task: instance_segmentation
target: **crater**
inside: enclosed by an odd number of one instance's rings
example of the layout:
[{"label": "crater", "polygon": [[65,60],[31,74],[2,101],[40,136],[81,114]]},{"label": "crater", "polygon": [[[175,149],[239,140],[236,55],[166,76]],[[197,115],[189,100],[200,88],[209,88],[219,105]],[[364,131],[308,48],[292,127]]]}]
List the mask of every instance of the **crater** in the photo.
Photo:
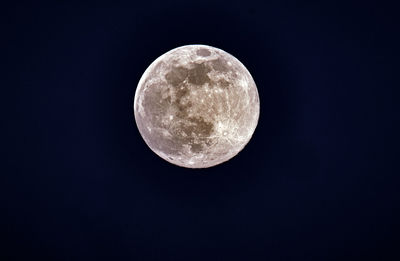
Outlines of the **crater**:
[{"label": "crater", "polygon": [[201,56],[206,57],[211,55],[211,52],[209,50],[202,48],[198,50],[197,50],[196,54],[199,56]]}]

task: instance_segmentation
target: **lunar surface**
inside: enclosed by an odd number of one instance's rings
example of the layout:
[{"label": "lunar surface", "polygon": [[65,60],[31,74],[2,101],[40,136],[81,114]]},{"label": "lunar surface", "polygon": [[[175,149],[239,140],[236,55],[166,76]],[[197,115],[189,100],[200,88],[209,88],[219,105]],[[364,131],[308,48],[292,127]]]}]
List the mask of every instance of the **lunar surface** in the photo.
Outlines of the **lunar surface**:
[{"label": "lunar surface", "polygon": [[134,101],[134,113],[137,126],[142,137],[151,150],[170,163],[187,168],[205,168],[217,165],[230,159],[239,153],[250,140],[255,130],[259,116],[259,98],[257,88],[251,75],[242,63],[231,55],[220,49],[204,45],[186,45],[172,50],[157,58],[146,70],[140,80],[136,90]]}]

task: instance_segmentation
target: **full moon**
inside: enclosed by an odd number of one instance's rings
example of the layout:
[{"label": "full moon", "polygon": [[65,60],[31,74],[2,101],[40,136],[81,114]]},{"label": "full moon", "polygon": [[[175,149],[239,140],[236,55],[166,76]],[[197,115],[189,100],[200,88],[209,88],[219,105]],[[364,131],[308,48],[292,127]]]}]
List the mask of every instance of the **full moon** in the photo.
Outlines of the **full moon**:
[{"label": "full moon", "polygon": [[145,142],[152,151],[165,160],[178,166],[190,168],[206,168],[214,166],[229,160],[240,152],[250,140],[258,123],[260,106],[258,93],[256,85],[251,75],[242,63],[232,55],[220,49],[205,45],[186,45],[171,50],[157,58],[146,70],[139,81],[134,98],[134,116],[139,131]]}]

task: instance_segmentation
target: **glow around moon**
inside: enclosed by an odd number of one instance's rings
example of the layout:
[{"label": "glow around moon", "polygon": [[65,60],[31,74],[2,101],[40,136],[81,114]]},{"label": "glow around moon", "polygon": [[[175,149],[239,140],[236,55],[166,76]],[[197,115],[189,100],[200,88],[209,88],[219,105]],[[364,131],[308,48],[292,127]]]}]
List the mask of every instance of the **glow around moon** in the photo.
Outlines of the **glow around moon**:
[{"label": "glow around moon", "polygon": [[175,165],[191,168],[205,168],[217,165],[230,159],[239,153],[250,140],[256,128],[259,116],[259,98],[255,82],[248,71],[241,62],[231,55],[220,49],[204,45],[188,45],[173,49],[156,59],[146,70],[140,80],[136,90],[134,101],[134,113],[137,126],[142,137],[151,150],[162,158]]}]

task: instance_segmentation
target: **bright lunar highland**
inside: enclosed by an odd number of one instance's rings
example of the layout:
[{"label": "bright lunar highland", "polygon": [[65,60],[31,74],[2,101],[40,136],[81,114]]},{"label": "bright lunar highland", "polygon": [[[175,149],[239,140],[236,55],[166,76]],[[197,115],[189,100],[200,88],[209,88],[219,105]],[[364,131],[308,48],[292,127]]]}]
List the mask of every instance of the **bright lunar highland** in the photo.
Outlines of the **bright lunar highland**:
[{"label": "bright lunar highland", "polygon": [[230,159],[239,153],[250,140],[258,123],[260,107],[257,87],[251,75],[242,63],[237,59],[223,50],[205,45],[187,45],[173,49],[156,59],[146,70],[140,80],[136,90],[134,101],[134,113],[137,126],[142,137],[151,150],[170,163],[187,168],[205,168],[217,165]]}]

